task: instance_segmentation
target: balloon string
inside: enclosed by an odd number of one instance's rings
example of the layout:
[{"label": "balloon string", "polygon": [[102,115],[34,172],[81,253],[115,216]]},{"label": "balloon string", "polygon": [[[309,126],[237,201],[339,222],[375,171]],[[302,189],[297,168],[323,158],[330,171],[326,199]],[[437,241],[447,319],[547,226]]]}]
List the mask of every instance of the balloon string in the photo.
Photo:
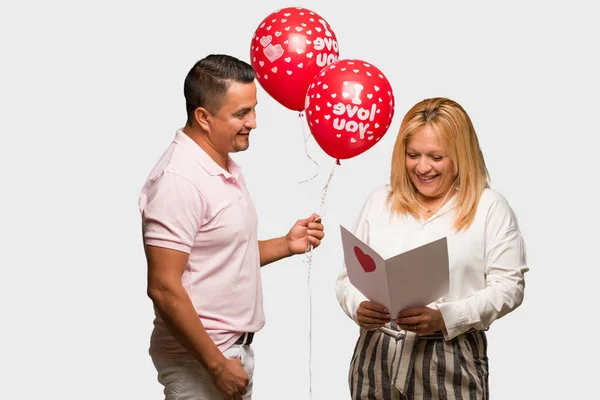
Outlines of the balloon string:
[{"label": "balloon string", "polygon": [[[320,221],[326,212],[322,210],[324,210],[326,202],[326,197],[328,189],[330,185],[337,166],[341,165],[339,159],[336,159],[334,166],[333,166],[328,179],[325,185],[322,190],[320,208],[319,207],[318,218]],[[305,253],[310,263],[312,260],[312,251],[313,249],[311,244],[309,244]],[[309,278],[310,276],[310,264],[309,266]]]},{"label": "balloon string", "polygon": [[[318,171],[319,165],[309,154],[307,146],[307,142],[310,137],[311,137],[311,133],[310,132],[306,133],[305,124],[301,123],[303,138],[304,143],[305,153],[307,157],[317,168],[317,172],[311,177],[307,179],[306,179],[299,182],[297,183],[300,184],[308,182],[317,177],[319,173]],[[302,119],[304,116],[303,112],[299,112],[299,117]]]},{"label": "balloon string", "polygon": [[331,182],[336,169],[336,167],[340,165],[340,163],[339,159],[336,159],[334,166],[333,166],[328,179],[323,189],[322,190],[321,203],[320,205],[319,216],[322,216],[322,214],[325,204],[326,196],[329,186]]},{"label": "balloon string", "polygon": [[[309,358],[308,362],[309,366],[309,399],[312,399],[312,330],[313,318],[312,291],[311,278],[312,256],[313,246],[309,244],[305,253],[307,258],[306,262],[308,263],[308,274],[307,285],[309,300]],[[337,159],[331,171],[328,179],[322,191],[320,208],[318,215],[318,220],[322,220],[324,213],[324,207],[326,200],[326,194],[337,166],[341,164]]]}]

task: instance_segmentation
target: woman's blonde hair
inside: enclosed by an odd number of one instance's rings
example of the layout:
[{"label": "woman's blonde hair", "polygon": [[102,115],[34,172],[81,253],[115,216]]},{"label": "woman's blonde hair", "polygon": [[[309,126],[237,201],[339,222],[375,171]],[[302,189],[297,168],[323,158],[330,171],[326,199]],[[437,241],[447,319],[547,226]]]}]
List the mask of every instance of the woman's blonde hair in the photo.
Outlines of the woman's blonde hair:
[{"label": "woman's blonde hair", "polygon": [[474,219],[480,197],[485,188],[489,187],[489,176],[474,127],[468,115],[462,107],[454,101],[446,98],[430,98],[422,101],[413,106],[406,114],[401,124],[392,155],[391,176],[390,184],[391,190],[388,199],[394,212],[404,215],[409,214],[418,216],[419,205],[416,199],[417,190],[410,179],[406,166],[406,147],[410,137],[425,126],[429,126],[438,136],[439,140],[449,148],[451,157],[454,163],[456,178],[454,186],[457,190],[454,226],[457,231],[468,228]]}]

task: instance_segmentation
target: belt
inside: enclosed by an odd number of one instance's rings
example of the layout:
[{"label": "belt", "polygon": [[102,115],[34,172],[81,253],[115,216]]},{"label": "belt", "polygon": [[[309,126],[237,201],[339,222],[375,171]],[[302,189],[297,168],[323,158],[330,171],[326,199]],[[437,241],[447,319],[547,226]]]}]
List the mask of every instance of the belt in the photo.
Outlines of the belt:
[{"label": "belt", "polygon": [[245,345],[249,345],[251,344],[253,340],[254,332],[245,332],[239,337],[235,343],[236,344]]},{"label": "belt", "polygon": [[[400,331],[383,326],[378,329],[388,335],[392,337],[397,341],[404,339],[406,335],[406,331]],[[433,333],[428,335],[417,335],[419,340],[433,340],[444,339],[444,335],[441,331],[437,331]],[[470,329],[470,330],[460,335],[469,335],[478,331],[475,329]]]}]

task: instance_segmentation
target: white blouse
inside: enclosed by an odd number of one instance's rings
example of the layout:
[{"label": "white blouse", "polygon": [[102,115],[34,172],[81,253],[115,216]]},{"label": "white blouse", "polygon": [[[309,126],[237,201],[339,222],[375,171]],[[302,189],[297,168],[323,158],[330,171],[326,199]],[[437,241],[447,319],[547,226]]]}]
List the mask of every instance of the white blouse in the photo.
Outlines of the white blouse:
[{"label": "white blouse", "polygon": [[[482,194],[474,221],[468,229],[457,232],[453,228],[455,196],[428,220],[417,219],[410,215],[404,216],[392,212],[386,198],[391,188],[387,185],[376,190],[369,196],[353,229],[353,233],[386,259],[444,237],[448,239],[449,267],[449,293],[436,302],[446,326],[445,339],[449,340],[473,328],[479,330],[487,329],[493,321],[516,309],[522,302],[524,294],[524,273],[528,271],[524,244],[516,217],[505,198],[500,194],[488,188]],[[345,313],[356,322],[358,306],[367,299],[350,283],[345,266],[336,282],[336,296]]]}]

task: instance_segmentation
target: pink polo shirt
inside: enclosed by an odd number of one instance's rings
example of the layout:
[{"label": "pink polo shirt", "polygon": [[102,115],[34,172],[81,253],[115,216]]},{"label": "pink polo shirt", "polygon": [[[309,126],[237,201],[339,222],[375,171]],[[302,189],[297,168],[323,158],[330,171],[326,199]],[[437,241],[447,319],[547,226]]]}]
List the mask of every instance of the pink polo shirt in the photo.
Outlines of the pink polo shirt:
[{"label": "pink polo shirt", "polygon": [[[230,347],[243,332],[256,332],[264,326],[264,320],[259,252],[257,234],[257,215],[238,165],[230,158],[228,172],[215,163],[197,144],[179,129],[174,140],[155,166],[141,192],[139,204],[143,225],[143,232],[145,244],[178,250],[189,254],[188,264],[182,276],[182,282],[206,331],[222,352]],[[156,311],[150,347],[150,356],[162,359],[194,359],[172,335]]]}]

